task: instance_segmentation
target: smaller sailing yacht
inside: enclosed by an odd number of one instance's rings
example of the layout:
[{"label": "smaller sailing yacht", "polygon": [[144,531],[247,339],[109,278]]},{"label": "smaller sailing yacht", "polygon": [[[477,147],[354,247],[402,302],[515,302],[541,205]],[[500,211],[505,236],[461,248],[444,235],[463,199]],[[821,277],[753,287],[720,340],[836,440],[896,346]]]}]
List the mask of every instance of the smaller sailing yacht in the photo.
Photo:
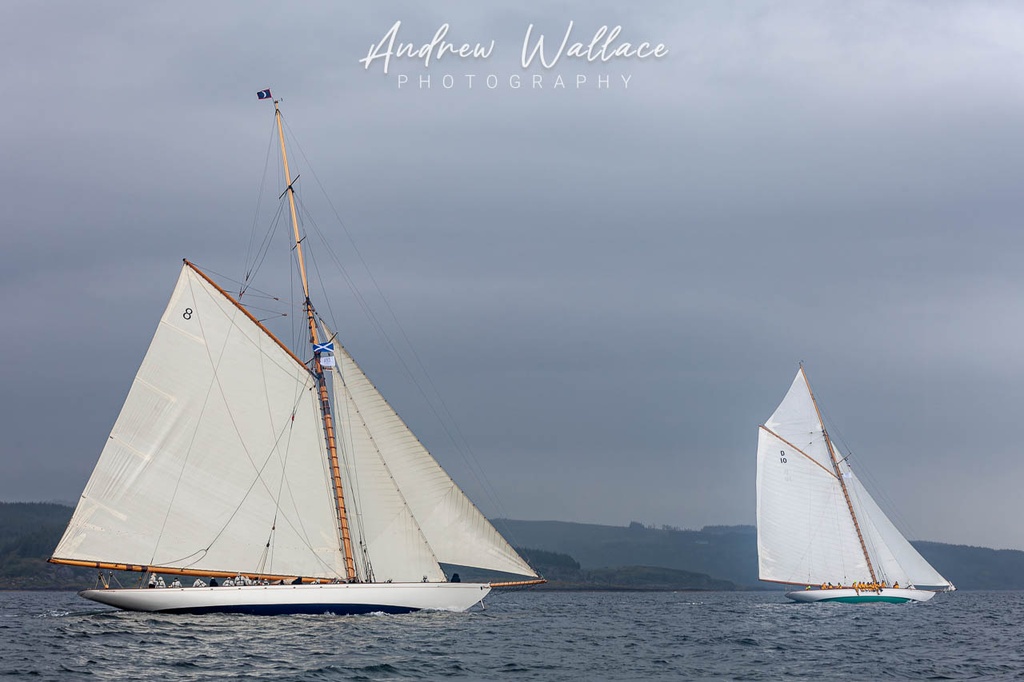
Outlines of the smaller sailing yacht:
[{"label": "smaller sailing yacht", "polygon": [[938,591],[955,590],[915,549],[884,514],[854,474],[847,459],[839,455],[826,430],[802,365],[785,397],[770,418],[759,429],[756,482],[759,577],[763,581],[806,586],[785,596],[799,602],[891,602],[928,601]]},{"label": "smaller sailing yacht", "polygon": [[[192,263],[186,260],[139,371],[51,563],[151,574],[150,587],[87,589],[80,596],[126,610],[178,613],[403,613],[422,609],[464,611],[481,600],[492,588],[544,582],[495,529],[428,452],[353,360],[311,303],[278,100],[273,101],[293,231],[292,249],[301,275],[309,345],[292,350],[270,333],[243,305]],[[441,564],[474,568],[521,578],[498,583],[449,580]],[[165,586],[155,573],[199,577],[193,586]]]}]

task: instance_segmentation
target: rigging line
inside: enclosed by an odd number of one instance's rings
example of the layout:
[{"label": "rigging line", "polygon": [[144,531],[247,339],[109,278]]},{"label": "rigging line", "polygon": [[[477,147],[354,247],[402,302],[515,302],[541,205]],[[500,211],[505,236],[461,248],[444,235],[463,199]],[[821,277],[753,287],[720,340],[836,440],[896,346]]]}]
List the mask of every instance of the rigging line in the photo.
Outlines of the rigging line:
[{"label": "rigging line", "polygon": [[[309,218],[328,253],[334,260],[367,318],[376,329],[392,356],[403,370],[406,377],[419,392],[424,401],[446,433],[449,439],[468,467],[470,473],[475,478],[481,489],[500,515],[507,517],[498,497],[488,481],[473,468],[473,464],[448,426],[453,424],[457,432],[458,426],[435,386],[431,386],[436,397],[433,401],[429,396],[421,384],[366,301],[332,249],[326,238],[314,220]],[[318,266],[313,250],[310,250],[310,261],[322,288],[326,289],[321,270]],[[510,538],[514,541],[512,529],[506,527],[504,535],[498,533],[502,541],[511,545]],[[441,469],[452,486],[461,492],[461,488],[448,473]],[[435,402],[440,402],[449,418],[445,420],[436,408]],[[486,520],[486,517],[472,501],[465,497],[469,505]],[[410,434],[423,449],[433,458],[429,451],[410,429]],[[416,356],[415,350],[406,335],[405,340],[413,355]],[[430,380],[421,360],[418,364],[422,373]],[[385,403],[397,414],[393,407],[382,397]],[[323,325],[323,316],[317,315]],[[392,317],[397,323],[397,319],[392,311]],[[329,297],[327,297],[329,311]]]},{"label": "rigging line", "polygon": [[[861,456],[858,460],[858,477],[868,482],[869,486],[865,487],[865,492],[870,495],[872,491],[885,506],[883,512],[889,516],[890,520],[894,518],[898,523],[892,524],[906,537],[913,536],[918,537],[909,521],[900,512],[898,507],[890,496],[886,492],[880,481],[872,475],[871,471],[866,465],[865,459]],[[838,426],[829,418],[830,426],[829,433],[835,432],[839,440],[848,454],[842,459],[847,460],[853,457],[854,453],[839,430]],[[836,439],[832,439],[834,444]]]},{"label": "rigging line", "polygon": [[246,308],[252,313],[259,312],[271,314],[263,318],[258,318],[258,322],[262,323],[268,320],[284,317],[288,317],[287,312],[283,312],[269,308],[262,307],[260,306],[246,305]]},{"label": "rigging line", "polygon": [[[324,300],[327,307],[328,315],[332,322],[332,326],[337,329],[336,320],[331,303],[331,297],[326,295],[327,287],[323,277],[323,273],[316,260],[316,250],[311,248],[307,250],[311,263],[312,268],[320,285],[320,289],[324,292]],[[313,226],[316,233],[320,238],[322,243],[326,244],[325,236],[313,217],[309,212],[304,203],[300,201],[299,206],[301,213]],[[355,291],[355,284],[342,267],[342,274],[348,284],[351,290]],[[360,294],[356,293],[357,300]],[[329,248],[325,249],[330,253]]]},{"label": "rigging line", "polygon": [[269,224],[259,248],[248,270],[245,275],[245,281],[240,290],[240,295],[249,289],[256,275],[262,267],[269,253],[272,241],[273,234],[278,230],[278,226],[283,222],[284,208],[284,204],[279,200],[277,210]]},{"label": "rigging line", "polygon": [[[895,520],[893,525],[906,537],[919,537],[906,517],[901,514],[899,508],[887,493],[880,480],[873,476],[863,457],[858,459],[858,470],[861,474],[857,477],[869,482],[867,487],[862,485],[869,496],[872,492],[884,505],[883,511],[891,520]],[[847,457],[852,457],[852,452]]]},{"label": "rigging line", "polygon": [[914,537],[920,540],[920,536],[906,517],[901,514],[899,509],[891,497],[887,495],[879,480],[872,475],[870,470],[864,466],[863,459],[858,464],[858,470],[870,485],[870,491],[874,492],[885,506],[883,511],[890,519],[900,532],[907,538]]},{"label": "rigging line", "polygon": [[[246,291],[249,295],[249,299],[265,300],[270,301],[280,301],[280,297],[269,293],[270,292],[265,292],[249,287]],[[246,303],[246,307],[252,307],[252,304]],[[213,272],[204,268],[206,272]],[[218,275],[219,278],[224,276]]]},{"label": "rigging line", "polygon": [[[416,363],[447,418],[443,419],[436,409],[435,404],[426,394],[423,388],[413,375],[392,341],[371,311],[368,316],[381,331],[386,344],[410,377],[447,435],[449,439],[483,492],[501,516],[508,516],[495,490],[475,458],[469,445],[441,394],[436,387],[390,304],[380,285],[369,268],[346,225],[300,145],[292,133],[294,146],[307,164],[307,171],[311,173],[316,183],[346,235],[352,248],[385,306],[392,320],[402,336]],[[346,273],[338,257],[314,221],[312,223],[325,245],[328,252],[343,273]],[[285,120],[290,135],[292,131]],[[357,293],[357,299],[362,298]],[[359,291],[353,287],[354,292]]]},{"label": "rigging line", "polygon": [[274,125],[272,124],[270,135],[268,137],[268,144],[262,176],[259,185],[248,247],[247,247],[243,269],[246,281],[248,281],[250,273],[249,269],[250,265],[250,258],[259,219],[260,208],[266,185],[266,177],[270,164],[270,160],[273,147],[274,135]]},{"label": "rigging line", "polygon": [[[508,517],[496,492],[479,465],[471,455],[472,451],[447,405],[401,324],[364,260],[363,266],[374,285],[391,318],[401,335],[421,374],[425,379],[433,395],[429,395],[405,359],[366,299],[357,288],[353,279],[344,267],[323,233],[313,220],[314,226],[325,248],[343,275],[365,315],[380,336],[392,356],[402,369],[407,379],[415,387],[441,427],[484,494],[500,515]],[[437,411],[440,404],[441,412]]]},{"label": "rigging line", "polygon": [[[192,264],[216,281],[222,281],[245,287],[246,292],[255,292],[250,294],[250,298],[261,298],[270,300],[279,301],[280,298],[268,292],[252,287],[250,283],[244,282],[222,273],[190,260]],[[247,303],[245,307],[250,307]]]}]

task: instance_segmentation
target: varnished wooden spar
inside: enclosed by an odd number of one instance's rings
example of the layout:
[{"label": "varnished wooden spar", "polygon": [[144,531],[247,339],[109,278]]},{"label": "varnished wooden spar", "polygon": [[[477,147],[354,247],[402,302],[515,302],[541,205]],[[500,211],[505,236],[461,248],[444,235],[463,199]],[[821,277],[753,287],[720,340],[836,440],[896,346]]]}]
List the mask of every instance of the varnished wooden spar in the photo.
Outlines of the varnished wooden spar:
[{"label": "varnished wooden spar", "polygon": [[[319,397],[325,437],[329,455],[331,475],[334,489],[347,578],[352,581],[357,579],[354,563],[352,545],[348,521],[329,396],[319,355],[314,353],[315,374],[319,390]],[[304,296],[304,304],[310,331],[310,342],[314,347],[318,342],[318,336],[314,313],[309,294],[309,289],[296,211],[293,183],[290,173],[287,157],[279,104],[279,100],[274,99],[275,115],[280,144],[291,218]]]},{"label": "varnished wooden spar", "polygon": [[307,583],[317,580],[327,583],[335,579],[331,577],[321,576],[301,577],[293,575],[269,574],[231,571],[202,570],[162,566],[158,566],[87,561],[50,557],[48,563],[80,567],[145,573],[150,572],[174,575],[183,575],[201,577],[216,577],[233,578],[240,574],[251,579],[265,579],[271,581],[278,581],[289,582],[298,579],[302,582]]},{"label": "varnished wooden spar", "polygon": [[836,477],[835,473],[828,469],[812,457],[786,439],[782,437],[764,425],[758,427],[768,433],[791,448],[795,451],[809,460],[831,476]]},{"label": "varnished wooden spar", "polygon": [[[182,575],[200,577],[214,577],[233,578],[239,575],[238,571],[201,570],[163,566],[157,566],[100,562],[66,559],[51,557],[47,562],[55,564],[89,568],[147,573],[151,572],[172,575]],[[335,578],[323,576],[312,576],[302,577],[291,575],[252,573],[243,572],[240,574],[251,579],[265,579],[271,581],[279,581],[290,583],[297,579],[304,583],[310,583],[317,580],[327,584]],[[488,583],[491,588],[527,587],[547,583],[543,578],[531,580]]]},{"label": "varnished wooden spar", "polygon": [[535,586],[541,584],[547,583],[547,579],[539,578],[539,579],[519,581],[497,582],[488,583],[491,588],[501,588],[520,587]]},{"label": "varnished wooden spar", "polygon": [[233,296],[220,286],[200,269],[187,259],[183,259],[183,263],[197,274],[227,299],[256,325],[284,351],[301,366],[308,370],[305,363],[290,349],[257,319],[238,301]]}]

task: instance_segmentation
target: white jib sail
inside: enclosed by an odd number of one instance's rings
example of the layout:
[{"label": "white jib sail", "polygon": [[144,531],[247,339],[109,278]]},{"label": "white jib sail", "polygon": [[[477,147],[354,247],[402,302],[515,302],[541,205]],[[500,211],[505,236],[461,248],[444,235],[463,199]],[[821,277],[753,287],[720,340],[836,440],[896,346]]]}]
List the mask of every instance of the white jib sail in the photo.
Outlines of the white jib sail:
[{"label": "white jib sail", "polygon": [[[403,573],[405,565],[417,566],[416,571],[426,574],[423,541],[435,567],[438,561],[533,577],[537,575],[497,531],[435,460],[377,390],[343,347],[335,343],[337,361],[332,382],[336,398],[335,408],[342,432],[340,439],[347,465],[345,477],[356,497],[369,556],[377,580]],[[329,330],[325,330],[328,338],[334,338]]]},{"label": "white jib sail", "polygon": [[903,586],[913,585],[924,588],[943,589],[951,587],[951,583],[935,570],[910,543],[882,511],[845,462],[841,467],[848,472],[847,485],[865,540],[879,579],[884,579],[890,584],[897,582]]},{"label": "white jib sail", "polygon": [[330,577],[345,575],[314,380],[308,371],[217,289],[186,264],[182,272],[128,396],[67,529],[53,555],[59,558],[222,571]]},{"label": "white jib sail", "polygon": [[[760,579],[784,582],[814,584],[870,580],[870,575],[854,522],[829,456],[824,433],[802,367],[782,402],[759,432],[757,476],[757,518]],[[925,586],[949,585],[918,553],[888,519],[853,474],[847,461],[840,466],[877,578]]]}]

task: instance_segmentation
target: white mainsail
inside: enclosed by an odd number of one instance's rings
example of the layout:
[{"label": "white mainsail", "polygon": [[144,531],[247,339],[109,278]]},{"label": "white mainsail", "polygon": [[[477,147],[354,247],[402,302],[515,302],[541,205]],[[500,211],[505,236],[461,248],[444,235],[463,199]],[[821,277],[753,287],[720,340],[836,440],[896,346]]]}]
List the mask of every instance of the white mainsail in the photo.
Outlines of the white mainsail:
[{"label": "white mainsail", "polygon": [[[852,506],[877,579],[922,587],[943,588],[951,586],[913,547],[885,515],[857,479],[846,460],[833,465],[826,433],[822,425],[802,366],[782,402],[759,431],[757,462],[757,516],[759,571],[761,580],[798,584],[841,583],[870,580],[867,557],[850,510]],[[850,505],[846,502],[836,465],[850,495]]]},{"label": "white mainsail", "polygon": [[[336,364],[332,373],[335,412],[340,431],[339,448],[344,464],[342,475],[359,517],[352,525],[354,537],[364,543],[375,580],[421,579],[424,574],[432,579],[441,572],[437,562],[475,567],[537,578],[536,572],[521,558],[434,459],[362,371],[345,348],[335,341]],[[334,339],[334,335],[325,328],[325,338]]]},{"label": "white mainsail", "polygon": [[325,449],[314,380],[308,370],[227,297],[186,263],[122,409],[54,557],[76,560],[202,570],[332,577],[345,575],[338,539],[338,522],[324,454]]}]

